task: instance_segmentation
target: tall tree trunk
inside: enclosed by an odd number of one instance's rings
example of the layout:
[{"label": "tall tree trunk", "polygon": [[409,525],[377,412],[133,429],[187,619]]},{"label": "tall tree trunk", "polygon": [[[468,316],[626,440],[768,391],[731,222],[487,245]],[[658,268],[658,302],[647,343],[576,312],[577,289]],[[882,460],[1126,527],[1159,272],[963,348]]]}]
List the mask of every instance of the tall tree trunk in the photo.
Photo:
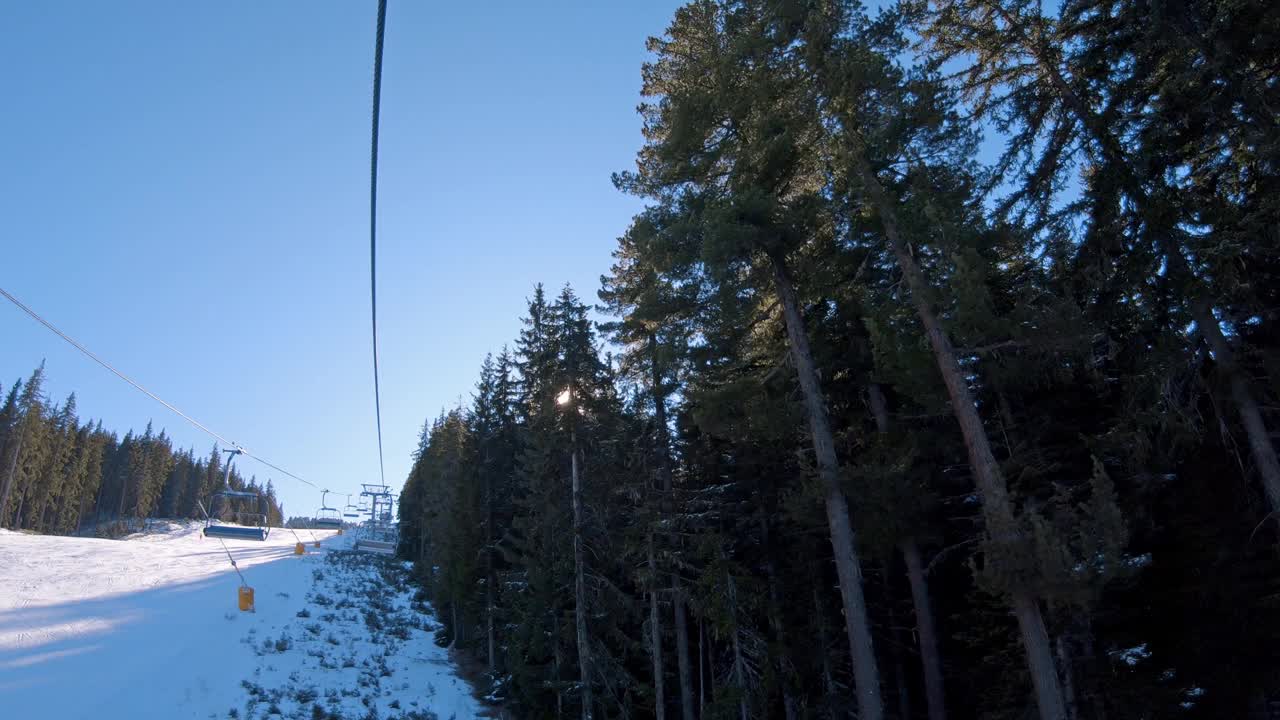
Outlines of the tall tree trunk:
[{"label": "tall tree trunk", "polygon": [[704,670],[706,663],[706,647],[705,630],[703,620],[699,618],[698,626],[699,634],[699,717],[705,717],[706,699],[706,692],[707,684]]},{"label": "tall tree trunk", "polygon": [[648,539],[648,561],[650,572],[649,582],[650,616],[650,651],[652,659],[654,686],[655,717],[659,720],[665,720],[665,698],[660,616],[657,584],[657,565],[654,553],[654,539],[651,532]]},{"label": "tall tree trunk", "polygon": [[1086,697],[1092,714],[1091,720],[1105,720],[1108,716],[1106,706],[1106,699],[1102,690],[1091,618],[1085,616],[1082,620],[1083,629],[1080,638],[1080,657],[1085,660],[1085,669],[1082,694]]},{"label": "tall tree trunk", "polygon": [[929,720],[946,720],[945,692],[938,638],[931,606],[931,598],[918,544],[914,538],[908,538],[901,543],[901,549],[906,563],[916,617],[918,639],[921,655]]},{"label": "tall tree trunk", "polygon": [[[658,458],[664,505],[664,514],[669,520],[674,511],[672,474],[664,376],[658,359],[656,335],[650,333],[648,339],[651,379],[655,409],[655,422],[660,449]],[[686,609],[678,567],[672,571],[672,600],[676,641],[677,662],[680,686],[682,720],[694,720],[694,704]]]},{"label": "tall tree trunk", "polygon": [[678,672],[680,681],[682,720],[695,720],[694,703],[687,618],[686,607],[678,572],[673,574],[673,600],[675,619],[674,623],[676,636]]},{"label": "tall tree trunk", "polygon": [[[918,545],[914,537],[908,537],[899,544],[907,569],[917,621],[917,635],[921,656],[929,720],[946,720],[945,693],[938,637],[931,608],[931,599]],[[879,433],[887,433],[889,429],[889,419],[886,400],[881,385],[871,382],[868,387],[869,404]]]},{"label": "tall tree trunk", "polygon": [[552,627],[553,659],[553,677],[556,684],[556,718],[564,718],[563,705],[563,697],[561,667],[562,663],[558,613],[553,609],[551,613]]},{"label": "tall tree trunk", "polygon": [[494,558],[494,533],[493,482],[491,470],[488,466],[488,453],[486,452],[482,469],[485,479],[484,489],[485,497],[485,526],[486,542],[485,546],[486,566],[486,642],[488,670],[492,678],[496,672],[496,634],[494,616],[496,599],[496,576]]},{"label": "tall tree trunk", "polygon": [[103,462],[102,476],[99,482],[93,507],[94,509],[94,522],[95,526],[101,524],[102,520],[103,504],[103,497],[107,483],[106,471],[107,473],[105,458]]},{"label": "tall tree trunk", "polygon": [[1069,640],[1066,633],[1061,633],[1054,641],[1055,651],[1058,666],[1062,680],[1065,706],[1068,720],[1078,720],[1079,716],[1075,684],[1073,677],[1073,654],[1069,646]]},{"label": "tall tree trunk", "polygon": [[743,659],[740,640],[735,629],[731,636],[731,645],[734,656],[734,672],[739,688],[740,693],[739,702],[739,708],[740,720],[748,720],[749,716],[748,706],[746,697],[744,661]]},{"label": "tall tree trunk", "polygon": [[823,680],[824,704],[828,720],[834,720],[836,716],[835,709],[836,698],[834,676],[829,653],[829,641],[827,633],[826,615],[817,584],[812,588],[812,595],[815,617],[818,624],[818,638]]},{"label": "tall tree trunk", "polygon": [[907,680],[903,658],[903,648],[907,646],[902,637],[902,632],[897,619],[892,592],[889,586],[889,575],[887,567],[883,573],[887,592],[889,596],[886,606],[887,620],[891,629],[892,637],[890,644],[890,654],[893,670],[898,702],[898,717],[902,720],[910,720],[912,716],[911,705],[911,694]]},{"label": "tall tree trunk", "polygon": [[13,526],[14,530],[20,530],[24,529],[23,514],[26,503],[27,496],[30,494],[30,490],[28,489],[20,495],[18,504],[15,515]]},{"label": "tall tree trunk", "polygon": [[[118,521],[123,519],[123,513],[126,503],[127,491],[131,481],[127,470],[122,480],[121,493],[118,506],[116,519]],[[223,506],[224,512],[227,505],[224,498]]]},{"label": "tall tree trunk", "polygon": [[739,704],[740,720],[748,720],[749,714],[747,700],[748,690],[746,682],[746,674],[745,661],[740,643],[735,582],[726,570],[726,587],[729,600],[730,624],[730,645],[733,655],[733,668],[732,673],[735,685],[739,688]]},{"label": "tall tree trunk", "polygon": [[783,692],[784,716],[787,720],[796,720],[798,712],[798,701],[795,695],[789,665],[789,654],[786,635],[781,615],[781,595],[778,585],[777,570],[773,556],[768,517],[765,513],[761,512],[759,516],[763,550],[765,554],[765,570],[768,587],[768,613],[769,621],[778,649],[776,658],[780,684]]},{"label": "tall tree trunk", "polygon": [[494,615],[495,607],[494,588],[495,576],[490,566],[487,583],[486,592],[487,617],[486,622],[487,650],[489,672],[492,677],[496,672],[496,636]]},{"label": "tall tree trunk", "polygon": [[[665,720],[666,710],[662,641],[662,629],[658,595],[659,575],[654,546],[655,540],[654,534],[651,529],[648,535],[649,593],[650,607],[650,650],[654,680],[655,717],[659,720]],[[657,356],[657,342],[654,333],[649,333],[647,344],[649,355],[652,391],[655,408],[655,427],[658,446],[657,460],[659,468],[659,487],[663,491],[659,501],[660,515],[665,516],[669,515],[667,496],[670,492],[670,478],[667,469],[668,455],[664,393],[662,389],[662,375]]]},{"label": "tall tree trunk", "polygon": [[[1005,480],[992,452],[990,442],[955,351],[930,302],[930,288],[899,231],[896,208],[871,168],[860,141],[855,141],[854,161],[867,193],[879,214],[892,250],[910,290],[911,298],[929,341],[963,437],[975,482],[982,497],[982,505],[987,531],[996,544],[1015,549],[1022,541]],[[1011,599],[1032,673],[1042,720],[1065,720],[1065,711],[1060,683],[1056,673],[1042,613],[1037,599],[1021,588],[1011,588]]]},{"label": "tall tree trunk", "polygon": [[[1018,621],[1029,662],[1029,667],[1042,718],[1057,720],[1068,720],[1062,691],[1042,613],[1037,600],[1028,592],[1016,590],[1011,595],[1014,612]],[[1056,714],[1050,715],[1044,711],[1048,707]]]},{"label": "tall tree trunk", "polygon": [[840,473],[828,417],[797,296],[783,258],[772,257],[776,287],[783,310],[790,347],[807,412],[819,474],[825,487],[825,502],[830,536],[844,608],[848,639],[853,665],[860,720],[882,720],[884,714],[879,679],[864,594],[862,575],[846,498],[840,485]]},{"label": "tall tree trunk", "polygon": [[571,435],[572,452],[571,465],[572,484],[573,542],[575,577],[575,627],[576,631],[583,720],[590,720],[593,716],[593,700],[591,684],[591,654],[587,628],[586,594],[582,530],[583,526],[579,456],[575,434]]},{"label": "tall tree trunk", "polygon": [[[1194,299],[1191,304],[1193,317],[1204,336],[1219,366],[1227,378],[1232,399],[1244,427],[1251,453],[1261,478],[1270,509],[1274,511],[1280,511],[1280,460],[1272,443],[1258,404],[1249,385],[1248,377],[1236,361],[1234,353],[1208,303],[1201,299]],[[1181,251],[1174,247],[1173,251],[1178,259],[1182,258]]]},{"label": "tall tree trunk", "polygon": [[1091,617],[1087,609],[1066,609],[1059,617],[1062,629],[1054,639],[1054,647],[1063,681],[1068,714],[1071,720],[1106,720],[1105,694],[1101,689],[1097,666]]}]

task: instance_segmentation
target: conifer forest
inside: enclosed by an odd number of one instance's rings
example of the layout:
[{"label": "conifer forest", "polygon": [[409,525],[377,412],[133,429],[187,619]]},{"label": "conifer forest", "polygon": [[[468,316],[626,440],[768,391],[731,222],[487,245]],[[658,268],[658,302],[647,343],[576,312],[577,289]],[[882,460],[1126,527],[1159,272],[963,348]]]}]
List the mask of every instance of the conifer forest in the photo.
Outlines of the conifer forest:
[{"label": "conifer forest", "polygon": [[[228,477],[225,457],[216,445],[207,456],[190,449],[175,448],[163,429],[156,433],[150,421],[142,434],[129,429],[123,437],[95,421],[79,419],[74,392],[61,403],[51,402],[44,389],[45,375],[43,364],[24,380],[20,379],[7,387],[0,381],[0,391],[5,391],[0,409],[0,528],[52,534],[116,536],[139,528],[147,518],[204,519],[206,511],[217,517],[231,519],[238,513],[263,514],[267,526],[283,525],[283,510],[270,479],[263,485],[254,476],[246,480],[233,465]],[[225,487],[225,481],[232,490],[256,493],[259,501],[246,498],[219,498],[214,506],[208,506],[212,494]]]},{"label": "conifer forest", "polygon": [[621,234],[595,299],[539,284],[508,347],[483,360],[471,399],[427,421],[399,507],[402,548],[444,621],[442,641],[481,665],[492,696],[518,718],[786,718],[1065,720],[1276,717],[1280,691],[1280,467],[1275,446],[1280,392],[1280,5],[1259,0],[1164,2],[908,0],[876,10],[850,0],[698,0],[678,9],[641,70],[643,131],[634,168],[615,174],[616,188],[646,203]]},{"label": "conifer forest", "polygon": [[[397,387],[379,386],[376,248],[379,110],[386,2],[379,3],[374,78],[369,240],[379,485],[360,485],[386,505],[359,508],[393,560],[363,558],[351,496],[282,471],[326,497],[346,497],[345,515],[286,517],[274,480],[226,464],[244,448],[180,449],[163,429],[109,428],[78,415],[76,396],[51,398],[43,363],[25,378],[0,378],[0,535],[14,549],[34,534],[118,537],[143,530],[148,518],[183,519],[195,550],[235,569],[242,592],[259,577],[257,620],[196,604],[218,636],[271,618],[310,618],[285,606],[285,583],[324,579],[375,603],[350,626],[369,652],[382,666],[317,665],[366,675],[368,718],[433,718],[425,687],[411,710],[377,685],[384,678],[409,700],[428,654],[393,656],[420,634],[457,696],[510,720],[1159,720],[1280,720],[1280,1],[1264,0],[693,0],[676,10],[635,71],[639,120],[633,162],[610,180],[636,214],[621,213],[597,287],[538,277],[466,387],[453,407],[416,407],[401,431],[426,416],[407,477],[383,461],[384,410]],[[238,514],[262,513],[261,525],[332,529],[265,549],[201,543],[208,513],[230,526]],[[349,689],[333,680],[326,697],[310,692],[292,717],[336,718]],[[322,241],[298,240],[281,261],[300,274]],[[157,398],[0,289],[26,312],[144,393]],[[453,294],[419,313],[449,315],[476,299]],[[291,335],[328,334],[346,306]],[[397,89],[425,81],[408,62],[395,67]],[[0,618],[26,617],[28,598],[15,591]],[[305,423],[355,425],[339,408]],[[496,99],[514,129],[528,108]],[[322,82],[276,79],[290,94]],[[396,612],[404,627],[381,626],[375,611]],[[284,717],[252,703],[243,718]]]}]

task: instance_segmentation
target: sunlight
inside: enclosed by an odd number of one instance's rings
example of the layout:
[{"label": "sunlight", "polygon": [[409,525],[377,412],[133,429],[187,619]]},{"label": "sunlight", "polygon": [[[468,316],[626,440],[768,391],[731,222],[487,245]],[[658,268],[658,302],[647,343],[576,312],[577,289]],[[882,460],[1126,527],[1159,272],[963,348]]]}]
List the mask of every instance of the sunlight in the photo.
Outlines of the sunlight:
[{"label": "sunlight", "polygon": [[556,403],[561,406],[567,405],[572,399],[571,388],[567,388],[559,394],[556,399]]}]

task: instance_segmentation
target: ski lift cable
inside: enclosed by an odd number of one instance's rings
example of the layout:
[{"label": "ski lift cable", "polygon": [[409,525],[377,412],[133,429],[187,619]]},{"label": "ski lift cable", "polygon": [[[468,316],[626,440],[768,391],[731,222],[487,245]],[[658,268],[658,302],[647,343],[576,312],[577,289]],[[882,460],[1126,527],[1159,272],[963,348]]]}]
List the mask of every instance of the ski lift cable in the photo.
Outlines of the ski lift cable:
[{"label": "ski lift cable", "polygon": [[0,294],[28,315],[43,325],[85,355],[143,393],[164,406],[196,427],[225,445],[236,450],[266,466],[274,469],[293,479],[319,490],[317,485],[270,462],[264,458],[246,450],[237,443],[212,430],[172,404],[166,401],[114,367],[73,338],[62,331],[2,287],[0,287]]},{"label": "ski lift cable", "polygon": [[370,207],[370,270],[372,346],[376,422],[378,445],[380,476],[385,484],[385,470],[380,412],[380,397],[378,357],[376,287],[376,218],[378,163],[378,147],[381,81],[386,7],[386,0],[379,0],[376,30],[372,108]]}]

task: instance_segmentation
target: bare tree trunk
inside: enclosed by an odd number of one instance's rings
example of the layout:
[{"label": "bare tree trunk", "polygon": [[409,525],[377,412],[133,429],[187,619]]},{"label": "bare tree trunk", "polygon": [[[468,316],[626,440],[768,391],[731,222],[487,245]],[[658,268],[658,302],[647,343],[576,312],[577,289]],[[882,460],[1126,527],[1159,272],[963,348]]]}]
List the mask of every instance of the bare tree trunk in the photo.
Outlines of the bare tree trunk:
[{"label": "bare tree trunk", "polygon": [[496,578],[494,558],[494,538],[493,483],[488,461],[488,454],[486,451],[485,462],[482,468],[485,478],[485,490],[486,578],[486,638],[488,671],[491,677],[496,673],[496,634],[494,618],[496,599]]},{"label": "bare tree trunk", "polygon": [[1093,631],[1090,618],[1084,618],[1085,626],[1080,639],[1080,656],[1086,660],[1086,668],[1083,693],[1087,700],[1092,712],[1091,720],[1104,720],[1108,717],[1105,698],[1100,686],[1096,649]]},{"label": "bare tree trunk", "polygon": [[706,700],[706,678],[704,673],[706,653],[706,646],[705,631],[703,621],[699,618],[699,717],[705,716]]},{"label": "bare tree trunk", "polygon": [[675,624],[678,668],[680,681],[682,720],[695,720],[694,706],[687,617],[683,594],[678,572],[673,574],[673,602],[675,614]]},{"label": "bare tree trunk", "polygon": [[[907,680],[903,658],[903,648],[907,645],[902,638],[903,634],[899,626],[892,596],[886,604],[887,616],[893,639],[890,645],[890,656],[892,661],[898,701],[898,717],[902,720],[910,720],[912,716],[911,707],[911,695]],[[886,590],[888,590],[888,573],[887,568],[884,574],[886,583]]]},{"label": "bare tree trunk", "polygon": [[[1015,547],[1022,541],[1004,478],[992,452],[990,442],[954,349],[930,303],[930,288],[899,232],[896,209],[865,158],[865,149],[859,141],[852,156],[866,191],[880,215],[891,248],[910,290],[912,300],[930,343],[963,436],[975,482],[982,497],[982,505],[987,531],[994,541],[1006,547]],[[1012,588],[1011,597],[1035,686],[1042,720],[1066,720],[1062,692],[1055,669],[1042,613],[1037,600],[1020,588]]]},{"label": "bare tree trunk", "polygon": [[[650,601],[650,650],[654,676],[655,716],[658,720],[665,720],[665,681],[663,664],[662,629],[658,595],[659,575],[654,546],[655,538],[652,529],[648,536],[649,591]],[[648,345],[652,391],[655,408],[655,427],[658,446],[657,460],[659,468],[659,484],[663,492],[659,504],[661,516],[670,516],[668,497],[671,491],[664,393],[662,383],[662,375],[657,356],[657,339],[651,332],[648,336]]]},{"label": "bare tree trunk", "polygon": [[[658,358],[656,336],[651,333],[649,337],[651,383],[655,408],[655,422],[660,449],[658,458],[664,505],[664,516],[670,519],[674,511],[673,487],[664,377]],[[676,640],[677,663],[680,685],[682,720],[694,720],[693,693],[685,600],[678,568],[672,570],[672,600]]]},{"label": "bare tree trunk", "polygon": [[1055,654],[1063,681],[1067,710],[1070,720],[1103,720],[1107,717],[1105,695],[1100,689],[1091,619],[1086,609],[1065,609],[1059,616],[1062,628],[1053,641]]},{"label": "bare tree trunk", "polygon": [[496,637],[494,617],[494,604],[493,575],[491,571],[486,593],[487,617],[486,625],[487,643],[488,667],[491,676],[496,673]]},{"label": "bare tree trunk", "polygon": [[655,716],[658,720],[665,720],[665,698],[660,616],[657,586],[657,564],[654,556],[653,535],[651,532],[648,541],[648,562],[650,570],[649,584],[650,612],[650,648],[654,676]]},{"label": "bare tree trunk", "polygon": [[815,617],[818,624],[819,647],[823,678],[824,702],[828,718],[835,720],[835,682],[829,654],[829,640],[827,634],[826,616],[817,585],[812,590]]},{"label": "bare tree trunk", "polygon": [[586,595],[582,530],[583,526],[580,471],[576,434],[571,436],[572,450],[571,462],[573,521],[574,538],[573,542],[575,577],[575,622],[581,690],[583,720],[590,720],[593,716],[593,700],[591,684],[591,654],[586,621]]},{"label": "bare tree trunk", "polygon": [[733,654],[733,672],[734,681],[740,692],[739,701],[740,720],[748,720],[749,714],[747,702],[748,689],[746,682],[746,676],[745,661],[742,653],[737,616],[736,595],[735,583],[730,575],[726,571],[726,585],[729,602],[729,609],[731,617],[730,633],[731,647]]},{"label": "bare tree trunk", "polygon": [[107,482],[105,462],[105,457],[103,463],[104,464],[102,477],[100,479],[94,503],[94,520],[95,526],[101,524],[102,520],[103,504],[102,500]]},{"label": "bare tree trunk", "polygon": [[749,714],[746,696],[747,692],[744,684],[745,673],[740,641],[735,626],[735,629],[731,636],[731,645],[734,655],[734,672],[741,695],[739,699],[740,720],[748,720]]},{"label": "bare tree trunk", "polygon": [[[1058,674],[1054,662],[1049,640],[1038,601],[1027,592],[1015,591],[1011,596],[1015,614],[1019,624],[1029,660],[1029,666],[1042,718],[1057,720],[1066,720],[1067,716]],[[1044,711],[1048,707],[1057,715],[1049,715]]]},{"label": "bare tree trunk", "polygon": [[[931,600],[918,545],[914,537],[908,537],[899,544],[907,567],[913,602],[917,619],[917,636],[920,649],[929,720],[946,720],[945,693],[938,638],[931,608]],[[886,400],[881,385],[872,382],[868,388],[869,402],[879,433],[887,433],[889,429],[889,419]]]},{"label": "bare tree trunk", "polygon": [[787,640],[781,614],[781,596],[778,585],[776,564],[773,559],[768,517],[761,511],[759,518],[763,548],[765,555],[765,569],[768,586],[768,609],[769,622],[778,647],[777,660],[779,679],[783,694],[784,714],[786,720],[796,720],[798,709],[798,703],[794,690],[789,667]]},{"label": "bare tree trunk", "polygon": [[563,707],[563,692],[561,688],[561,650],[559,634],[559,622],[558,615],[553,609],[552,616],[553,665],[553,674],[556,684],[556,701],[557,707],[556,718],[564,718]]},{"label": "bare tree trunk", "polygon": [[1078,720],[1079,714],[1075,686],[1073,680],[1073,659],[1066,634],[1060,634],[1054,642],[1057,663],[1062,679],[1064,698],[1068,720]]},{"label": "bare tree trunk", "polygon": [[783,310],[791,351],[805,403],[819,472],[825,487],[825,501],[830,535],[844,607],[848,640],[852,657],[860,720],[882,720],[884,711],[859,562],[846,498],[840,485],[840,472],[826,408],[794,287],[782,257],[772,257],[775,284]]},{"label": "bare tree trunk", "polygon": [[921,655],[929,720],[946,720],[945,693],[938,637],[931,607],[931,599],[918,545],[914,538],[908,538],[900,545],[906,563],[916,616],[918,639]]},{"label": "bare tree trunk", "polygon": [[24,529],[23,524],[23,512],[26,504],[25,502],[27,497],[30,493],[28,487],[27,491],[24,491],[19,498],[19,502],[16,510],[13,528],[16,530]]},{"label": "bare tree trunk", "polygon": [[[1280,463],[1257,402],[1249,386],[1248,378],[1235,359],[1234,353],[1208,303],[1198,299],[1192,301],[1192,314],[1213,353],[1215,359],[1228,380],[1231,396],[1244,427],[1251,453],[1260,475],[1271,511],[1280,511]],[[1181,259],[1181,252],[1174,247],[1173,252]]]}]

